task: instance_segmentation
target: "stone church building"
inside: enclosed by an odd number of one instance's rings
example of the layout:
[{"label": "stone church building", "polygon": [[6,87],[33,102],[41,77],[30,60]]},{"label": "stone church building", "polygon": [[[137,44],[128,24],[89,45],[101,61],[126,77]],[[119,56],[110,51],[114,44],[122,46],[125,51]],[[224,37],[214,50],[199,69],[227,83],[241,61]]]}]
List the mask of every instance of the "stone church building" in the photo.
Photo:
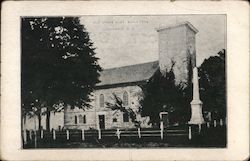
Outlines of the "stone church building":
[{"label": "stone church building", "polygon": [[[51,116],[51,128],[58,129],[57,127],[69,129],[96,129],[101,128],[101,129],[124,128],[133,128],[135,126],[128,114],[122,112],[118,110],[112,110],[107,107],[107,102],[112,103],[114,102],[114,94],[120,98],[123,102],[123,105],[132,109],[137,114],[136,119],[141,122],[141,127],[150,127],[149,121],[150,117],[141,117],[138,112],[139,108],[139,101],[142,96],[142,90],[140,85],[146,83],[154,74],[159,69],[165,71],[171,69],[172,61],[176,62],[173,68],[176,80],[176,83],[186,85],[189,79],[189,73],[190,65],[195,66],[196,57],[195,50],[195,36],[198,31],[192,24],[188,22],[157,29],[158,35],[158,40],[159,60],[157,61],[144,63],[103,70],[100,74],[100,83],[97,84],[93,93],[93,101],[91,102],[92,108],[83,110],[82,109],[66,107],[63,113],[57,114]],[[43,128],[45,126],[45,117],[42,121]]]}]

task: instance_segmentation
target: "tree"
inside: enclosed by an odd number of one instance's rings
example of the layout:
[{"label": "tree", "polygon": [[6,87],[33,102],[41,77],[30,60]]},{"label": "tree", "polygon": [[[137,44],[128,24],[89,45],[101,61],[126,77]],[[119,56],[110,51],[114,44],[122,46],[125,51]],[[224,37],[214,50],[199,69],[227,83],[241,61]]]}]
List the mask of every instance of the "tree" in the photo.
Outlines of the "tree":
[{"label": "tree", "polygon": [[98,57],[96,59],[93,45],[86,30],[77,17],[61,17],[53,18],[42,17],[38,18],[23,18],[22,21],[22,66],[21,80],[22,104],[24,107],[34,102],[29,98],[36,98],[32,99],[43,103],[46,108],[46,113],[47,117],[46,122],[46,129],[49,130],[50,112],[57,110],[55,104],[68,104],[72,107],[77,106],[81,108],[89,108],[90,106],[89,102],[91,101],[90,96],[96,83],[98,83],[99,73],[102,69],[98,64]]},{"label": "tree", "polygon": [[200,83],[201,98],[203,102],[203,110],[205,111],[212,112],[212,116],[216,119],[221,118],[225,118],[226,116],[226,85],[225,76],[226,78],[225,71],[225,60],[226,50],[224,49],[219,52],[217,56],[213,56],[205,60],[204,61],[201,65],[199,69]]},{"label": "tree", "polygon": [[[37,98],[33,93],[32,91],[26,92],[25,90],[25,95],[22,96],[22,106],[21,104],[22,110],[22,126],[25,125],[26,121],[26,116],[30,117],[29,118],[33,117],[37,117],[38,119],[38,129],[40,130],[42,128],[41,123],[42,110],[44,107],[42,103]],[[22,92],[24,92],[23,89]]]},{"label": "tree", "polygon": [[166,74],[164,74],[159,70],[155,73],[151,79],[146,84],[142,86],[143,93],[143,97],[140,101],[141,107],[141,111],[143,116],[150,116],[150,119],[152,123],[159,123],[159,113],[164,111],[169,113],[170,119],[170,123],[174,123],[176,122],[180,123],[185,122],[187,121],[190,115],[189,113],[190,107],[190,97],[191,99],[190,87],[188,86],[184,88],[184,87],[180,85],[176,85],[175,80],[175,76],[173,70],[174,63],[173,63],[171,68],[169,71],[163,72]]},{"label": "tree", "polygon": [[124,113],[128,115],[136,127],[140,127],[141,122],[138,119],[137,121],[136,113],[132,108],[124,105],[124,101],[114,93],[113,93],[111,98],[112,102],[106,102],[106,107],[114,111],[119,111]]}]

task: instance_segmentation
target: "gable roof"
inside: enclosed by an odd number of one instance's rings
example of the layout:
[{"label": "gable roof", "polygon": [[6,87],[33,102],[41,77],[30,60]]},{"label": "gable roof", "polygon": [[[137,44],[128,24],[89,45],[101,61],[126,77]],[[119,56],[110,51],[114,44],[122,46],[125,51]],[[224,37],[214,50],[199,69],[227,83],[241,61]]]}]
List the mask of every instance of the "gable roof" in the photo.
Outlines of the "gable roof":
[{"label": "gable roof", "polygon": [[103,70],[100,74],[100,78],[99,78],[101,82],[96,85],[97,87],[100,86],[111,85],[127,83],[138,82],[145,81],[151,78],[156,71],[159,67],[159,62],[157,61],[153,61],[155,62],[150,62],[146,63],[120,67],[107,69]]}]

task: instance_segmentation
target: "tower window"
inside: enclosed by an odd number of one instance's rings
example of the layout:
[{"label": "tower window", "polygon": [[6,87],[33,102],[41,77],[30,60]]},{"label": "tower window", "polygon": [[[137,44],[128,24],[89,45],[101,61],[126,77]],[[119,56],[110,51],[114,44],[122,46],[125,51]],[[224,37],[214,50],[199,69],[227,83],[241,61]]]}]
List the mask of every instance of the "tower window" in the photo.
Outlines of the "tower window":
[{"label": "tower window", "polygon": [[123,102],[124,106],[128,106],[128,93],[125,91],[123,94]]},{"label": "tower window", "polygon": [[105,95],[101,94],[99,99],[100,107],[104,107],[104,96]]}]

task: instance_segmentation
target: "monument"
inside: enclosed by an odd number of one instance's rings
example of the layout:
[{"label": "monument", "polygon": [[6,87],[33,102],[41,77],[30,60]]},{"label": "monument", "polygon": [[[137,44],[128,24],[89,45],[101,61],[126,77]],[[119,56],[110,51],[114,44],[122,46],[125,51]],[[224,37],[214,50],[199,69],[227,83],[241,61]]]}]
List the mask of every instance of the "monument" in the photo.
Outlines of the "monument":
[{"label": "monument", "polygon": [[204,121],[202,113],[202,104],[203,104],[201,100],[200,99],[199,90],[198,73],[198,71],[196,65],[193,69],[193,99],[190,104],[191,104],[191,118],[189,122],[188,123],[190,124],[199,125],[199,129],[201,125],[202,124],[204,123]]}]

